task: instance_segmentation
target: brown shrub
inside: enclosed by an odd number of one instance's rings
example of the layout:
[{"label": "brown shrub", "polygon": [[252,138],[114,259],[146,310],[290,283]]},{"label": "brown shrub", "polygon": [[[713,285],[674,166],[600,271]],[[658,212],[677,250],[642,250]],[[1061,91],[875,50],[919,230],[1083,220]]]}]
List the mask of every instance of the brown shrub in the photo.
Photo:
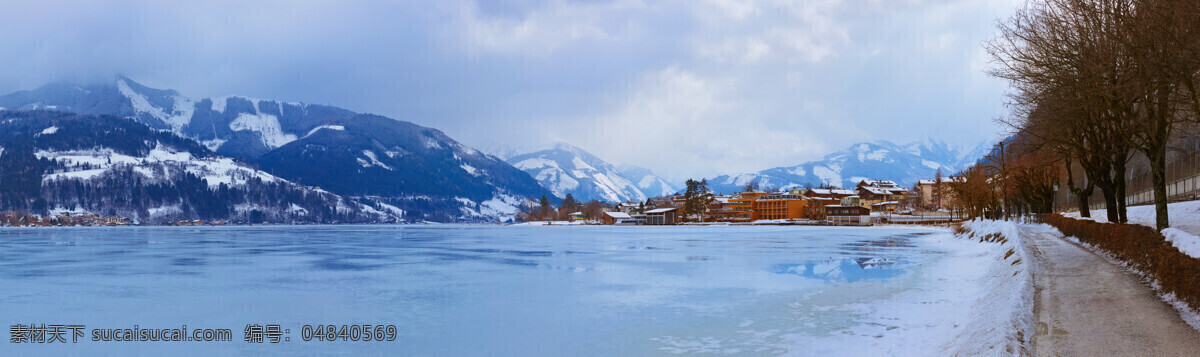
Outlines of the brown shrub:
[{"label": "brown shrub", "polygon": [[1057,228],[1066,236],[1073,236],[1081,241],[1097,247],[1111,256],[1148,275],[1152,279],[1156,280],[1163,292],[1174,294],[1177,299],[1187,304],[1192,309],[1200,313],[1200,260],[1186,255],[1173,246],[1158,232],[1151,228],[1138,225],[1101,223],[1064,217],[1057,214],[1048,216],[1045,222]]},{"label": "brown shrub", "polygon": [[953,226],[953,234],[956,235],[963,235],[963,234],[968,232],[968,229],[965,227],[960,223],[959,223]]}]

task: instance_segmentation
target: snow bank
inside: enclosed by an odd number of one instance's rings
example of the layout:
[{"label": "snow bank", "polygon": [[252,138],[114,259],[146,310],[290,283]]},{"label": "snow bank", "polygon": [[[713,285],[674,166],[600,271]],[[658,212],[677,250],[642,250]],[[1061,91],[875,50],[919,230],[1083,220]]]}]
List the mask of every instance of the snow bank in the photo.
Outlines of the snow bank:
[{"label": "snow bank", "polygon": [[994,221],[974,220],[962,224],[969,233],[958,237],[979,241],[984,250],[978,259],[955,268],[963,270],[960,274],[968,274],[973,270],[982,270],[987,279],[981,290],[967,293],[974,293],[975,303],[970,307],[971,314],[962,324],[957,335],[946,347],[946,355],[993,355],[999,353],[1012,355],[1023,354],[1027,342],[1035,333],[1033,326],[1033,275],[1035,267],[1027,257],[1031,256],[1023,242],[1015,223],[1006,221]]},{"label": "snow bank", "polygon": [[1200,237],[1196,236],[1175,228],[1166,228],[1161,232],[1169,242],[1183,253],[1191,257],[1200,259]]}]

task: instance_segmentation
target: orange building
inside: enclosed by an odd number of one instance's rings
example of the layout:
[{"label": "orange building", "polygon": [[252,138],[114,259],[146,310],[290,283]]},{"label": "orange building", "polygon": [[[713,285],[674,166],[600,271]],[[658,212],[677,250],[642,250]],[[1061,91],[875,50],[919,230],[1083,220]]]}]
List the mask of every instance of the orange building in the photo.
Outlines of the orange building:
[{"label": "orange building", "polygon": [[768,193],[760,192],[744,192],[728,198],[726,203],[722,205],[719,212],[709,211],[714,221],[733,222],[749,222],[760,219],[758,213],[755,209],[755,202],[761,197],[769,195]]},{"label": "orange building", "polygon": [[754,211],[757,213],[758,219],[772,220],[781,219],[798,219],[805,218],[805,208],[811,200],[803,196],[788,194],[771,194],[759,197],[754,203]]}]

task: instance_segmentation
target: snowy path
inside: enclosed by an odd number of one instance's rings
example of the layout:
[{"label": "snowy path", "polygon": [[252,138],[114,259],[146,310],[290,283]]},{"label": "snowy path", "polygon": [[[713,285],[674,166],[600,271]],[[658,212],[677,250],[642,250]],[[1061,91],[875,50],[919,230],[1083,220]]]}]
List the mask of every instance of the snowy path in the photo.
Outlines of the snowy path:
[{"label": "snowy path", "polygon": [[1035,258],[1038,268],[1035,275],[1035,314],[1037,333],[1033,340],[1033,352],[1038,356],[1081,355],[1153,355],[1158,356],[1195,355],[1200,349],[1200,334],[1181,319],[1176,311],[1156,296],[1138,277],[1094,254],[1061,238],[1060,234],[1046,226],[1024,226],[1021,233]]}]

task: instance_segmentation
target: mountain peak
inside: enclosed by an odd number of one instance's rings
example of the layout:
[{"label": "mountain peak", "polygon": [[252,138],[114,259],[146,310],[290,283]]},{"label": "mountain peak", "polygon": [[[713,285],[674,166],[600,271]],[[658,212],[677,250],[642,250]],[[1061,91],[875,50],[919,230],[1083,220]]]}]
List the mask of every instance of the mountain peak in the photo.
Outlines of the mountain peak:
[{"label": "mountain peak", "polygon": [[[550,148],[510,157],[507,161],[517,168],[523,170],[558,197],[563,198],[568,194],[581,201],[602,200],[610,202],[643,201],[648,197],[638,186],[633,179],[623,176],[615,166],[576,146],[562,142],[550,144]],[[648,187],[655,183],[652,179],[646,182]],[[639,177],[637,183],[645,177]]]}]

